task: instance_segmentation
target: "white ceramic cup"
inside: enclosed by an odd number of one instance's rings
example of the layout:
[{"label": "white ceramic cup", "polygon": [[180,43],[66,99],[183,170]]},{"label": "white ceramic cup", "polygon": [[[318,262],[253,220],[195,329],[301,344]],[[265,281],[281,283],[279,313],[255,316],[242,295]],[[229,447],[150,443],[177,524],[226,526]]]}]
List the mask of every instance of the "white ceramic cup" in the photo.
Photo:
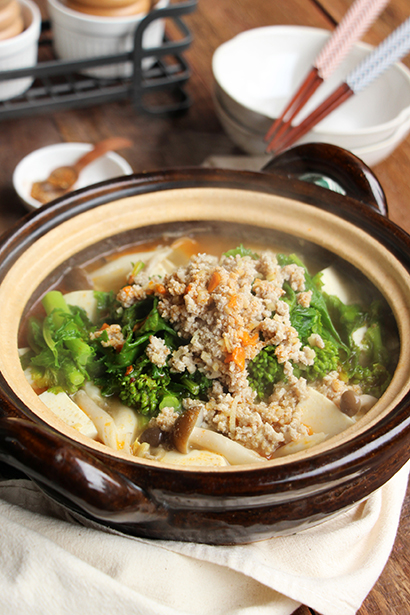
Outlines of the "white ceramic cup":
[{"label": "white ceramic cup", "polygon": [[[134,45],[134,34],[137,26],[146,15],[145,13],[124,17],[105,17],[82,13],[69,9],[61,0],[48,0],[48,9],[53,29],[55,54],[61,59],[70,61],[123,53],[132,50]],[[80,72],[88,75],[101,78],[107,78],[126,77],[132,75],[132,62],[108,65],[102,67],[86,69]],[[144,48],[156,47],[161,45],[164,33],[164,20],[156,19],[145,30],[142,43]],[[164,8],[169,5],[169,0],[161,0],[157,3],[156,8]],[[147,68],[154,61],[150,58],[144,58],[143,67]]]},{"label": "white ceramic cup", "polygon": [[[37,63],[38,47],[38,43],[41,27],[41,15],[38,6],[31,0],[18,0],[21,6],[25,27],[24,31],[14,37],[0,41],[0,76],[2,71],[18,69],[33,66]],[[0,100],[3,101],[18,96],[26,91],[31,85],[33,81],[33,77],[25,77],[20,79],[12,79],[5,81],[0,80]]]}]

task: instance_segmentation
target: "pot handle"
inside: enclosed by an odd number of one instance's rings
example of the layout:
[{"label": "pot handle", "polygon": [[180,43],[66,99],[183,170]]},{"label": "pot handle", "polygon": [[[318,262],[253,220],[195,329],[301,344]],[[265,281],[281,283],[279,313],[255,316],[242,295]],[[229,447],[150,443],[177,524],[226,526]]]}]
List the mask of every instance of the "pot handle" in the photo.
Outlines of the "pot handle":
[{"label": "pot handle", "polygon": [[335,145],[323,143],[307,143],[292,148],[275,157],[264,166],[262,171],[311,182],[344,194],[366,205],[384,216],[388,216],[388,209],[385,194],[378,180],[371,169],[362,161],[352,153]]},{"label": "pot handle", "polygon": [[49,489],[65,502],[74,504],[76,509],[87,513],[98,520],[122,523],[133,523],[152,522],[167,515],[164,507],[155,502],[149,495],[123,475],[104,464],[86,450],[64,436],[55,432],[48,427],[23,419],[12,417],[4,418],[0,419],[0,460],[6,463]]}]

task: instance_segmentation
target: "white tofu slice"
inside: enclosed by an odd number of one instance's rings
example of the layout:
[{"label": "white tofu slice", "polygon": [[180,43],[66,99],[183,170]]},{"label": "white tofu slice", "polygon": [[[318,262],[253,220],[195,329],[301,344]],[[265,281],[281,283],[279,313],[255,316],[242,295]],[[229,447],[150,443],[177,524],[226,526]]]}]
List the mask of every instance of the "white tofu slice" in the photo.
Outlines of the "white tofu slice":
[{"label": "white tofu slice", "polygon": [[322,270],[322,291],[330,295],[336,295],[343,303],[347,304],[358,303],[361,305],[362,301],[357,290],[353,286],[348,276],[345,275],[336,267],[332,265]]},{"label": "white tofu slice", "polygon": [[172,250],[168,256],[168,260],[172,263],[175,268],[187,265],[191,256],[198,253],[199,249],[199,245],[196,240],[189,237],[181,237],[173,242],[171,246]]},{"label": "white tofu slice", "polygon": [[95,323],[97,319],[97,301],[94,295],[94,290],[80,290],[70,292],[64,295],[65,300],[68,305],[77,306],[83,308],[91,322]]},{"label": "white tofu slice", "polygon": [[183,454],[176,451],[167,451],[160,459],[161,463],[169,463],[184,466],[225,466],[229,465],[226,459],[221,455],[204,450],[195,449],[186,454]]},{"label": "white tofu slice", "polygon": [[354,342],[359,348],[363,348],[363,342],[364,336],[368,328],[365,324],[364,326],[360,327],[353,332],[352,334],[352,338]]},{"label": "white tofu slice", "polygon": [[297,440],[280,447],[273,455],[274,458],[285,456],[296,453],[302,450],[308,449],[315,445],[319,444],[326,439],[326,434],[322,433],[315,433],[315,434],[303,436]]},{"label": "white tofu slice", "polygon": [[365,394],[364,394],[360,396],[361,404],[361,408],[360,413],[364,413],[371,409],[375,404],[378,400],[377,398],[371,395]]},{"label": "white tofu slice", "polygon": [[301,410],[301,422],[309,428],[315,434],[324,433],[327,437],[331,437],[346,429],[355,423],[354,418],[348,416],[340,411],[338,407],[330,400],[321,393],[308,386],[309,397],[298,404],[297,408]]},{"label": "white tofu slice", "polygon": [[169,246],[160,250],[128,254],[109,262],[93,272],[90,275],[95,290],[100,290],[107,291],[111,289],[118,290],[125,285],[128,276],[132,270],[135,263],[139,261],[144,262],[145,266],[144,270],[149,276],[156,275],[164,276],[176,267],[167,259],[172,250]]},{"label": "white tofu slice", "polygon": [[38,396],[51,411],[68,425],[88,437],[94,439],[97,437],[97,430],[95,426],[88,416],[77,406],[65,392],[54,393],[49,391],[45,391]]}]

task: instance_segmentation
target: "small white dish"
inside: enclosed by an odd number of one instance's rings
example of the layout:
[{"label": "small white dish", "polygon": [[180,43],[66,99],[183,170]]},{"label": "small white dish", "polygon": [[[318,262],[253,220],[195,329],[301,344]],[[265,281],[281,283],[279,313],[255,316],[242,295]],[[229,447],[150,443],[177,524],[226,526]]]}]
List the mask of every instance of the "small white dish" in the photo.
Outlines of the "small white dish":
[{"label": "small white dish", "polygon": [[[0,71],[14,70],[33,66],[37,63],[38,47],[38,41],[40,36],[41,22],[41,14],[37,4],[29,0],[19,0],[25,27],[24,31],[15,36],[0,41]],[[34,78],[28,77],[4,81],[0,81],[0,101],[8,100],[24,93],[32,84]]]},{"label": "small white dish", "polygon": [[[317,55],[331,34],[327,30],[298,26],[269,26],[245,31],[215,49],[212,65],[219,101],[232,118],[248,129],[260,129],[262,123],[266,128],[266,121],[271,121],[279,115],[310,69]],[[331,143],[352,151],[356,149],[375,145],[389,138],[410,119],[410,72],[402,63],[396,63],[368,87],[357,95],[352,97],[324,119],[308,133],[307,140]],[[326,82],[322,84],[297,117],[297,124],[340,84],[346,76],[373,48],[363,43],[356,43],[340,66]]]},{"label": "small white dish", "polygon": [[[13,174],[13,185],[24,206],[31,211],[44,205],[30,196],[32,184],[37,181],[42,181],[46,179],[52,170],[60,166],[73,164],[84,154],[92,149],[93,145],[85,143],[61,143],[44,147],[34,151],[22,159],[16,167]],[[84,168],[72,190],[74,190],[120,176],[133,174],[133,170],[127,161],[115,152],[108,152]]]}]

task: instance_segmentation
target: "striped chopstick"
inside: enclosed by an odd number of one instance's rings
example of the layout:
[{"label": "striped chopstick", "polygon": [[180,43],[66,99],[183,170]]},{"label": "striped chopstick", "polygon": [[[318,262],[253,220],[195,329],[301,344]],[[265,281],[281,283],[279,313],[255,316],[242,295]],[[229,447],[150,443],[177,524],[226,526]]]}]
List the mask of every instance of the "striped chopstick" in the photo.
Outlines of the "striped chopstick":
[{"label": "striped chopstick", "polygon": [[266,149],[267,153],[274,149],[275,143],[287,129],[295,117],[314,93],[321,83],[331,75],[344,58],[354,43],[361,38],[390,0],[356,0],[347,12],[316,58],[312,67],[305,79],[291,100],[287,105],[280,116],[272,124],[265,136],[265,140],[268,144]]},{"label": "striped chopstick", "polygon": [[343,83],[337,88],[308,116],[298,125],[290,128],[277,142],[273,152],[277,154],[291,146],[309,131],[326,116],[346,100],[366,88],[391,66],[410,52],[410,17],[405,21],[376,48],[354,69],[348,75]]}]

